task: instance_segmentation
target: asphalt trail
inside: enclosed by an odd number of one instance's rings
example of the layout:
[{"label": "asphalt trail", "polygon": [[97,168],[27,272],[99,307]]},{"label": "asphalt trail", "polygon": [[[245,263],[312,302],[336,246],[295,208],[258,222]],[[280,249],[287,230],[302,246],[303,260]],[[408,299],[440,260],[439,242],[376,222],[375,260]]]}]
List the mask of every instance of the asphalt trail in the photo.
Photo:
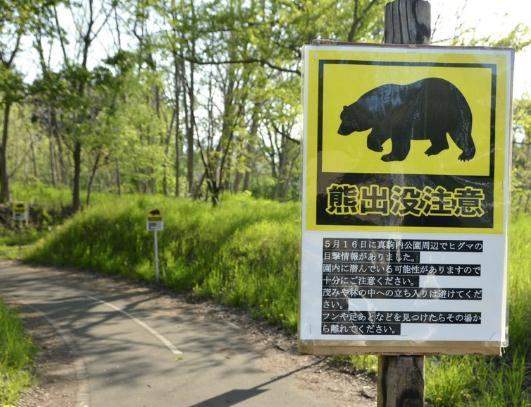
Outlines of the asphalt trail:
[{"label": "asphalt trail", "polygon": [[[43,268],[36,268],[11,262],[0,262],[0,295],[7,300],[36,310],[52,325],[57,333],[75,343],[76,363],[78,375],[77,405],[86,407],[155,406],[299,406],[303,407],[345,405],[345,398],[337,394],[338,387],[322,385],[318,374],[301,374],[320,362],[312,357],[279,357],[270,350],[271,346],[251,342],[245,329],[195,308],[200,307],[150,289],[87,273]],[[349,405],[373,405],[368,399],[349,397]]]}]

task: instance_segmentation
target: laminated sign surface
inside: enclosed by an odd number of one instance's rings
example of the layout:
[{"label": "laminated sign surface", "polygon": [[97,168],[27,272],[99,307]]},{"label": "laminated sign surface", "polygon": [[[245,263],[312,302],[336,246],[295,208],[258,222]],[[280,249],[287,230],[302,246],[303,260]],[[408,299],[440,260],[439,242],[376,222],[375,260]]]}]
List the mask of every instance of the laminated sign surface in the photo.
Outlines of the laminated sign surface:
[{"label": "laminated sign surface", "polygon": [[507,225],[509,198],[511,99],[513,50],[504,49],[423,47],[359,46],[308,46],[304,48],[304,159],[301,279],[300,341],[302,350],[315,353],[498,353],[507,342],[506,311]]}]

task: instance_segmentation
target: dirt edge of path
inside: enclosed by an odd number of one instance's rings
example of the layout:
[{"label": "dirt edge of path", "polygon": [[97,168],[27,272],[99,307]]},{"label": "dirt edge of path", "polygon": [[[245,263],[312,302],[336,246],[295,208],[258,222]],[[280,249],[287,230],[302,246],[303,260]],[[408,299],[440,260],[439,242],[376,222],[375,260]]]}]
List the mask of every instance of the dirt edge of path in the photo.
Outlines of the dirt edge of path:
[{"label": "dirt edge of path", "polygon": [[35,384],[23,392],[16,406],[21,407],[89,407],[89,395],[86,378],[86,370],[83,360],[79,355],[75,342],[68,333],[61,329],[41,312],[32,306],[19,301],[8,301],[7,304],[17,310],[22,320],[26,332],[32,339],[38,350],[34,363]]}]

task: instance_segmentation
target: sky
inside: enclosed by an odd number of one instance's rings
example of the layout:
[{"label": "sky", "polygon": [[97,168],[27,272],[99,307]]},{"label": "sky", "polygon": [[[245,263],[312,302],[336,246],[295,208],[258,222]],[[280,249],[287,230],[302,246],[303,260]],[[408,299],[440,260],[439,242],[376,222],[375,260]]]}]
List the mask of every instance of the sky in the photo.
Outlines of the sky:
[{"label": "sky", "polygon": [[[431,0],[432,15],[433,43],[441,45],[445,44],[444,40],[452,37],[460,25],[466,28],[474,28],[476,37],[490,36],[494,38],[504,36],[514,27],[520,23],[531,27],[531,0]],[[519,98],[526,94],[531,96],[531,45],[516,55],[514,81],[514,97]],[[24,74],[28,82],[32,81],[38,73],[38,62],[35,54],[31,49],[31,39],[26,39],[23,45],[26,50],[20,54],[17,65]],[[109,30],[103,30],[95,42],[90,65],[97,65],[99,61],[107,56],[107,48],[115,41]],[[59,49],[55,49],[58,59],[60,59]],[[65,15],[61,18],[67,19],[71,16]]]},{"label": "sky", "polygon": [[[432,26],[435,30],[432,41],[436,42],[451,37],[457,27],[461,22],[465,27],[474,28],[476,32],[476,37],[490,36],[494,38],[497,36],[502,37],[508,33],[518,24],[525,24],[527,28],[531,26],[531,0],[431,0],[432,18]],[[514,87],[514,98],[519,98],[526,94],[531,97],[531,45],[515,55]],[[434,22],[439,18],[438,24]]]}]

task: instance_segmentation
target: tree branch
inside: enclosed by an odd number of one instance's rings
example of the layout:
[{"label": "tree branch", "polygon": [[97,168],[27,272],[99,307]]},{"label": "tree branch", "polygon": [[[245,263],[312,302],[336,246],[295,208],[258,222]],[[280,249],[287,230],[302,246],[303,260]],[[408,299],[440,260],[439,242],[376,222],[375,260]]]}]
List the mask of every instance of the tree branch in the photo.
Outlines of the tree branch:
[{"label": "tree branch", "polygon": [[354,7],[353,18],[351,26],[347,38],[348,42],[352,42],[356,29],[358,22],[358,14],[359,0],[354,0]]},{"label": "tree branch", "polygon": [[301,76],[301,71],[297,69],[284,68],[274,64],[264,59],[258,58],[237,59],[231,60],[224,60],[220,61],[212,60],[201,60],[194,58],[183,56],[186,61],[200,65],[213,65],[236,64],[251,64],[256,63],[261,65],[266,66],[272,69],[282,72],[294,74]]},{"label": "tree branch", "polygon": [[[348,41],[351,42],[354,40],[354,37],[358,28],[359,28],[360,23],[362,23],[363,19],[359,18],[358,17],[358,10],[359,0],[355,0],[355,7],[354,11],[353,20],[348,36]],[[371,0],[363,10],[361,10],[361,16],[365,16],[370,10],[373,6],[377,4],[379,0]]]},{"label": "tree branch", "polygon": [[57,10],[56,6],[54,4],[53,9],[54,15],[55,25],[61,48],[65,65],[68,67],[70,65],[69,62],[68,53],[67,55],[65,44],[64,33],[59,22]]}]

